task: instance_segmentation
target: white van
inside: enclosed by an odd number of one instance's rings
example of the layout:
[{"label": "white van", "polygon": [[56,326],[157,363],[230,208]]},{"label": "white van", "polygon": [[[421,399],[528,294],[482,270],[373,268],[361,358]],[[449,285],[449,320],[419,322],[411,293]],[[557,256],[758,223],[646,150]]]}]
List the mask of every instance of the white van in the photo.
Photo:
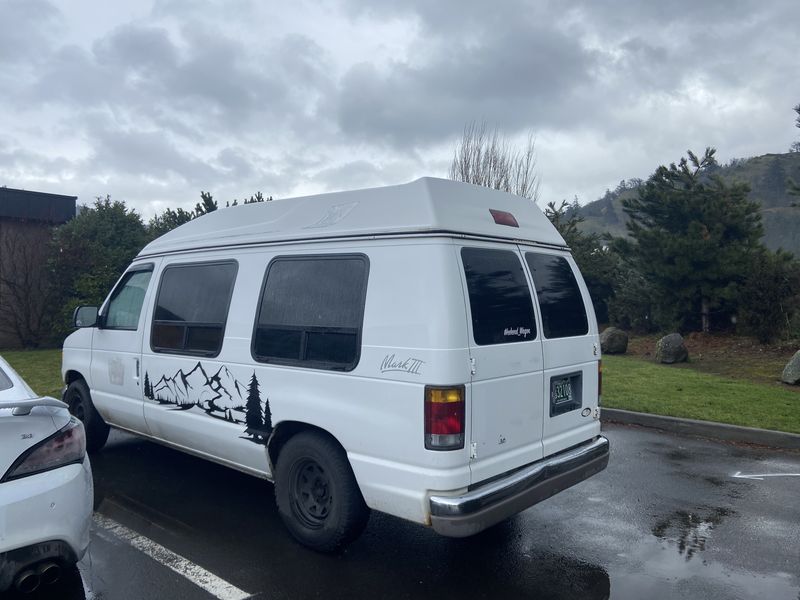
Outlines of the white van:
[{"label": "white van", "polygon": [[600,433],[599,408],[601,373],[598,331],[588,291],[563,239],[533,202],[494,190],[441,179],[425,178],[403,185],[289,199],[217,210],[167,233],[143,248],[100,308],[80,307],[75,314],[76,331],[65,340],[63,356],[64,399],[86,426],[89,449],[100,450],[112,426],[274,482],[279,513],[295,539],[317,550],[330,551],[359,536],[371,508],[427,525],[448,537],[474,534],[602,470],[608,463],[609,443]]}]

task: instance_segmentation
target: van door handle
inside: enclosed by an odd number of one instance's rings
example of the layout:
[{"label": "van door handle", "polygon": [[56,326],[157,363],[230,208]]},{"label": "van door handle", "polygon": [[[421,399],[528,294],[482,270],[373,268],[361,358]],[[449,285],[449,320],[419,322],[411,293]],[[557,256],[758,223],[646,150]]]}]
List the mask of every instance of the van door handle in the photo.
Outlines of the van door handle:
[{"label": "van door handle", "polygon": [[140,375],[140,362],[138,358],[135,358],[135,378],[138,384],[138,382]]}]

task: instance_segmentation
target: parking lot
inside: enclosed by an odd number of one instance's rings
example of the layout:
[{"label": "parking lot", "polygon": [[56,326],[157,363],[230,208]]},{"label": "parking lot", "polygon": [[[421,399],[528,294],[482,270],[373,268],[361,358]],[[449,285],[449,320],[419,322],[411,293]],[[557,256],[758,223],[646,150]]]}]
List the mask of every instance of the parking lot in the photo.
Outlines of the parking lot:
[{"label": "parking lot", "polygon": [[426,528],[374,513],[365,534],[340,555],[317,555],[293,542],[279,522],[270,484],[237,472],[115,431],[103,452],[93,457],[96,491],[96,512],[92,546],[76,572],[56,589],[43,590],[41,597],[109,599],[180,598],[482,598],[510,597],[569,598],[800,598],[800,454],[680,437],[640,428],[609,425],[605,431],[612,443],[611,463],[605,472],[480,535],[462,540],[441,538]]}]

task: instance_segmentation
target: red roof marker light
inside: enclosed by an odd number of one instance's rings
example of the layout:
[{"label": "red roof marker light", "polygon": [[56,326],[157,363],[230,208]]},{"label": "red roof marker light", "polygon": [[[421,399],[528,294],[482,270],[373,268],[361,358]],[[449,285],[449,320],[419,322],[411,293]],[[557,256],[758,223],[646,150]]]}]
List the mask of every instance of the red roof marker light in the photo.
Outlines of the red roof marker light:
[{"label": "red roof marker light", "polygon": [[514,227],[520,227],[514,215],[509,212],[495,209],[490,209],[490,212],[496,224],[509,226]]}]

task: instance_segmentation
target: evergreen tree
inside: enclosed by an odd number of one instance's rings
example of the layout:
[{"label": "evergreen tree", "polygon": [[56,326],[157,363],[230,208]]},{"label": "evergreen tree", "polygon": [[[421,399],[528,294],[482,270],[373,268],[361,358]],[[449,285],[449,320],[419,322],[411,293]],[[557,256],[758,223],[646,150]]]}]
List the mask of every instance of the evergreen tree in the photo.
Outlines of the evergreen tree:
[{"label": "evergreen tree", "polygon": [[181,225],[190,221],[194,217],[194,213],[180,208],[176,210],[167,208],[164,212],[151,218],[147,227],[150,238],[154,239]]},{"label": "evergreen tree", "polygon": [[597,319],[602,323],[609,322],[608,304],[613,295],[613,286],[614,278],[619,266],[618,256],[608,246],[599,234],[583,232],[579,226],[584,220],[576,197],[571,205],[564,199],[558,207],[555,202],[549,202],[543,212],[557,229],[571,249],[574,258],[583,275],[592,300]]},{"label": "evergreen tree", "polygon": [[248,387],[246,407],[246,425],[248,430],[255,431],[261,431],[264,427],[264,414],[263,414],[260,394],[258,381],[255,372],[254,372]]},{"label": "evergreen tree", "polygon": [[152,394],[151,385],[149,379],[148,373],[146,371],[145,375],[144,384],[144,396],[149,399],[152,399]]},{"label": "evergreen tree", "polygon": [[214,211],[218,209],[217,203],[210,192],[201,191],[201,202],[196,204],[194,212],[194,218]]},{"label": "evergreen tree", "polygon": [[716,175],[708,173],[708,167],[716,163],[713,148],[707,148],[703,157],[699,158],[691,152],[676,165],[660,166],[639,190],[638,197],[623,199],[622,204],[629,217],[628,229],[632,240],[618,246],[655,291],[654,307],[662,327],[692,328],[700,324],[703,331],[708,331],[711,311],[735,302],[737,287],[743,279],[753,254],[761,251],[762,228],[758,204],[748,201],[749,186],[738,183],[727,185]]}]

